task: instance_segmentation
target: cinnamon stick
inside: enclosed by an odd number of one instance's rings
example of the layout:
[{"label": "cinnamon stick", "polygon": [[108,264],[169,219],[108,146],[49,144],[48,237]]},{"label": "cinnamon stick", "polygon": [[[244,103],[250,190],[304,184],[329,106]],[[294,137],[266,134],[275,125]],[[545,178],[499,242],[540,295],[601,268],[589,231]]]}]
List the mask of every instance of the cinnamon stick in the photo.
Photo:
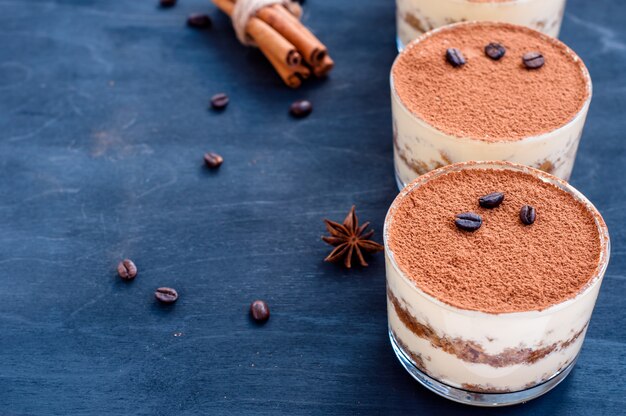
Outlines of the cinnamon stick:
[{"label": "cinnamon stick", "polygon": [[259,43],[259,47],[275,69],[286,85],[292,88],[297,88],[301,85],[302,79],[298,76],[297,69],[299,67],[291,67],[284,64],[283,62],[277,61],[274,55],[265,53],[263,48]]},{"label": "cinnamon stick", "polygon": [[296,47],[303,55],[306,62],[310,65],[314,67],[319,65],[327,54],[327,49],[294,15],[283,6],[279,4],[275,4],[263,8],[257,11],[257,16],[272,27]]},{"label": "cinnamon stick", "polygon": [[[253,17],[248,20],[246,27],[246,31],[250,37],[252,37],[259,47],[266,55],[270,54],[275,58],[275,62],[283,62],[289,66],[295,66],[300,65],[302,57],[295,47],[278,32],[258,18]],[[214,4],[231,18],[234,8],[234,2],[231,0],[212,0]]]},{"label": "cinnamon stick", "polygon": [[311,70],[306,66],[302,64],[298,66],[295,69],[299,77],[303,80],[307,79],[309,78],[311,74]]},{"label": "cinnamon stick", "polygon": [[313,71],[316,76],[320,78],[326,76],[332,70],[334,66],[334,62],[330,57],[329,55],[326,55],[322,61],[319,65],[313,68]]}]

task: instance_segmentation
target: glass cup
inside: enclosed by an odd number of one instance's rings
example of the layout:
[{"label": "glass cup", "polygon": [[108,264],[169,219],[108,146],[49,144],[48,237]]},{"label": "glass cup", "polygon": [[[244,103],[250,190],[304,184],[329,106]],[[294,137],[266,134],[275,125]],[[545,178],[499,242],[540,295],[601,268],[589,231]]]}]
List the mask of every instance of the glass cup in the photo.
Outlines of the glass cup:
[{"label": "glass cup", "polygon": [[[453,401],[480,406],[501,406],[524,402],[548,392],[567,376],[574,365],[581,347],[610,256],[610,244],[608,230],[599,212],[583,195],[566,182],[539,170],[507,162],[465,162],[444,167],[421,176],[400,192],[387,213],[384,230],[389,334],[394,351],[405,369],[419,382],[432,391]],[[395,208],[405,196],[429,181],[447,173],[468,169],[487,169],[518,171],[528,173],[567,192],[584,205],[594,217],[600,237],[602,250],[595,274],[587,285],[574,297],[543,310],[497,314],[461,309],[444,303],[420,290],[403,272],[397,264],[388,243],[390,226],[393,222]],[[491,340],[483,343],[479,340]]]},{"label": "glass cup", "polygon": [[397,38],[398,51],[402,50],[404,46],[424,33],[436,28],[457,22],[468,21],[499,21],[517,24],[533,28],[554,37],[558,37],[565,8],[566,0],[506,0],[502,1],[452,0],[396,0]]},{"label": "glass cup", "polygon": [[[393,127],[395,176],[400,190],[418,176],[449,164],[473,160],[505,160],[537,168],[552,174],[562,179],[569,180],[574,166],[576,155],[592,96],[592,82],[586,66],[581,66],[588,90],[588,97],[576,115],[567,123],[551,131],[542,134],[509,141],[487,141],[466,137],[456,137],[441,131],[413,113],[404,105],[395,88],[393,77],[393,66],[390,75],[390,81]],[[416,47],[420,41],[436,32],[453,28],[457,26],[472,23],[458,23],[434,30],[412,42],[411,47]],[[565,48],[575,61],[581,60],[571,49]]]}]

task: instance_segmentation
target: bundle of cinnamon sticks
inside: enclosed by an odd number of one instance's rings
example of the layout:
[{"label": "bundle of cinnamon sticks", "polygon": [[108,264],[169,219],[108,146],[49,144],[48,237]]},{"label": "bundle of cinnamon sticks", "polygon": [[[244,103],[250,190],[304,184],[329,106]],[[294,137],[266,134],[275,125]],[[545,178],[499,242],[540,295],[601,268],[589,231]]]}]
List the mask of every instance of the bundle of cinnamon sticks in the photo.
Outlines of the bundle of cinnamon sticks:
[{"label": "bundle of cinnamon sticks", "polygon": [[[256,44],[269,61],[286,84],[293,89],[300,86],[303,80],[309,78],[312,74],[318,77],[326,76],[332,70],[334,63],[328,54],[327,48],[301,23],[298,17],[301,10],[298,6],[288,9],[281,4],[274,4],[260,9],[249,19],[245,29],[247,34]],[[231,18],[235,7],[236,0],[212,0],[215,5]]]}]

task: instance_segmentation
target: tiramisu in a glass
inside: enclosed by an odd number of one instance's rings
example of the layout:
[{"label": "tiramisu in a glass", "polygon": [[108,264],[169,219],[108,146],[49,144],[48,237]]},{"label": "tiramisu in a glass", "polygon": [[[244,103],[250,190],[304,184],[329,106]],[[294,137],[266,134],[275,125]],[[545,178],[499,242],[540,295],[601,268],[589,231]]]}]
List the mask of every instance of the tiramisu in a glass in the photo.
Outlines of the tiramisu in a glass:
[{"label": "tiramisu in a glass", "polygon": [[400,188],[426,172],[451,163],[473,160],[506,160],[538,168],[566,180],[570,177],[592,94],[591,79],[585,66],[579,57],[561,42],[531,29],[506,23],[472,22],[447,26],[428,33],[412,43],[398,56],[391,70],[391,88],[395,169]]},{"label": "tiramisu in a glass", "polygon": [[397,14],[397,41],[399,50],[422,34],[439,27],[454,23],[466,21],[491,21],[506,22],[526,26],[538,30],[551,36],[558,37],[565,7],[565,0],[396,0]]},{"label": "tiramisu in a glass", "polygon": [[405,188],[394,201],[387,215],[384,232],[386,263],[389,331],[393,347],[403,366],[426,387],[447,398],[469,404],[491,406],[514,404],[537,397],[557,385],[571,370],[581,348],[608,261],[610,252],[608,231],[600,214],[586,198],[564,181],[539,170],[507,162],[465,162],[444,167],[421,176]]}]

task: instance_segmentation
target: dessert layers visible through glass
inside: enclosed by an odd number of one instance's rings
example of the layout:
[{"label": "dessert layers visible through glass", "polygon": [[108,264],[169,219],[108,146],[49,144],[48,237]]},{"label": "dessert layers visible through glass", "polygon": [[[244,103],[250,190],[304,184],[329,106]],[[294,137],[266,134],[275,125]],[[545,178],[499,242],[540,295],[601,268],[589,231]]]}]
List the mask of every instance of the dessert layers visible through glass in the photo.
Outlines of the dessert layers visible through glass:
[{"label": "dessert layers visible through glass", "polygon": [[554,37],[558,37],[565,7],[565,0],[397,0],[397,34],[399,50],[422,34],[439,27],[454,23],[466,21],[493,21],[506,22],[530,27]]},{"label": "dessert layers visible through glass", "polygon": [[[448,166],[421,176],[403,190],[393,203],[387,215],[384,234],[385,244],[389,331],[398,357],[412,375],[430,389],[451,399],[471,404],[504,405],[530,399],[547,391],[569,372],[581,348],[609,258],[609,236],[602,217],[587,199],[564,181],[538,170],[505,162],[468,162]],[[461,230],[455,224],[455,215],[466,210],[482,216],[482,226],[475,232]],[[504,192],[504,201],[496,208],[481,208],[477,198],[492,192]],[[520,220],[521,207],[528,204],[535,208],[536,220],[529,226]]]},{"label": "dessert layers visible through glass", "polygon": [[[393,123],[394,161],[398,183],[401,188],[421,174],[452,163],[473,160],[505,160],[538,168],[566,180],[570,177],[592,95],[591,79],[585,66],[578,56],[560,41],[524,27],[501,23],[462,23],[444,27],[424,35],[407,47],[394,62],[390,78]],[[545,63],[541,67],[532,69],[524,65],[523,56],[529,52],[541,52]],[[451,48],[459,49],[466,64],[456,67],[446,60],[446,51]],[[493,43],[500,45],[506,53],[497,61],[486,54],[485,47]]]}]

